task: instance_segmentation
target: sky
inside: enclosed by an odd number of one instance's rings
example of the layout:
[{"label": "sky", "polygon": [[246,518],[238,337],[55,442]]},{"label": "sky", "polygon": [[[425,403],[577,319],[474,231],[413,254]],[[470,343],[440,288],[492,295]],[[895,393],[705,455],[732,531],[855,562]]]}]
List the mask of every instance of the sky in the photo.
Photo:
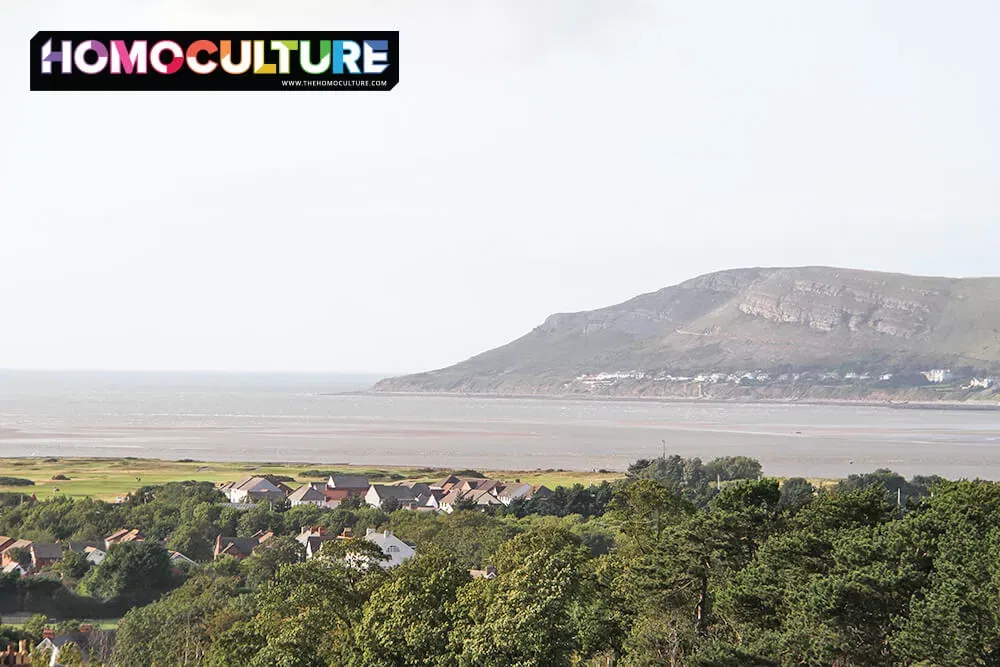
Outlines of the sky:
[{"label": "sky", "polygon": [[[598,308],[714,270],[749,266],[825,265],[949,276],[1000,275],[1000,3],[990,0],[779,1],[561,0],[296,1],[222,0],[4,0],[0,7],[0,307],[0,368],[409,372],[445,366],[524,334],[550,314]],[[400,83],[391,93],[29,93],[28,41],[37,30],[210,29],[399,29]]]}]

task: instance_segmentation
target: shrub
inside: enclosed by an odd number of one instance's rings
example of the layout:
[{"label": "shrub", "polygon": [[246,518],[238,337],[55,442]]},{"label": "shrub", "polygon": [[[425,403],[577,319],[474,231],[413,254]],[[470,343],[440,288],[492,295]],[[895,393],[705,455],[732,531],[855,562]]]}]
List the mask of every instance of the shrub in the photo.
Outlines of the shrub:
[{"label": "shrub", "polygon": [[0,476],[0,486],[32,486],[35,484],[32,480],[23,478]]}]

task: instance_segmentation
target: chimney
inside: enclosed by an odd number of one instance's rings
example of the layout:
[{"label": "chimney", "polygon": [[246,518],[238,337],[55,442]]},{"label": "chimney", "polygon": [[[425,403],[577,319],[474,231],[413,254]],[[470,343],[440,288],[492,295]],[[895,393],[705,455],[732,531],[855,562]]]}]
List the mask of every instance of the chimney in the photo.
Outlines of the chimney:
[{"label": "chimney", "polygon": [[24,654],[28,653],[27,643],[28,645],[28,643],[26,639],[22,639],[19,643],[19,653]]},{"label": "chimney", "polygon": [[79,631],[84,634],[88,634],[93,630],[92,624],[84,623],[79,625]]},{"label": "chimney", "polygon": [[55,636],[55,633],[53,629],[45,628],[43,631],[43,638],[48,638],[46,639],[54,640]]},{"label": "chimney", "polygon": [[387,527],[384,531],[384,536],[387,537],[391,536],[391,532]]}]

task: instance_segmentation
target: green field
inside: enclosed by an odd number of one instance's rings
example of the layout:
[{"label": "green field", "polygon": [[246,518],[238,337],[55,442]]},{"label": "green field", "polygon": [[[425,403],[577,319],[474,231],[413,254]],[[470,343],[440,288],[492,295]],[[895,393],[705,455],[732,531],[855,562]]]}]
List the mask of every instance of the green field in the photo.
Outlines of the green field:
[{"label": "green field", "polygon": [[[253,475],[268,474],[291,476],[298,482],[321,481],[323,477],[303,475],[302,472],[334,470],[340,472],[367,475],[373,483],[388,483],[401,480],[429,481],[441,478],[454,470],[432,468],[325,465],[317,464],[174,461],[126,458],[64,458],[52,459],[30,458],[0,458],[0,476],[26,478],[35,482],[34,486],[0,487],[0,492],[33,494],[40,498],[56,495],[83,496],[112,500],[143,486],[190,480],[215,482],[236,481]],[[488,477],[512,481],[516,479],[533,484],[543,484],[551,488],[579,483],[586,485],[623,477],[620,473],[609,472],[605,473],[549,470],[545,471],[481,470]],[[52,480],[57,475],[66,476],[69,480]]]}]

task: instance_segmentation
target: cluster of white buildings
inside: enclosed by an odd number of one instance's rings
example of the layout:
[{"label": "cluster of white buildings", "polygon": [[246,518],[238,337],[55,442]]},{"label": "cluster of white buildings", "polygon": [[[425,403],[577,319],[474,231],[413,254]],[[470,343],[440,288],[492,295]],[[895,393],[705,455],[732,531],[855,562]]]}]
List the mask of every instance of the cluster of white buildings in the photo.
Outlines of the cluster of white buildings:
[{"label": "cluster of white buildings", "polygon": [[[760,370],[731,373],[713,372],[701,372],[691,375],[675,375],[664,372],[655,373],[639,370],[607,372],[580,375],[565,386],[577,385],[592,388],[611,387],[635,381],[646,381],[660,383],[733,384],[764,384],[775,383],[782,384],[811,379],[826,382],[853,382],[888,381],[895,377],[893,373],[846,372],[836,371],[785,373],[773,374]],[[949,369],[930,369],[919,373],[929,382],[935,384],[944,384],[954,382],[960,379]],[[972,389],[989,389],[996,384],[996,377],[973,377],[968,379],[965,388]]]}]

